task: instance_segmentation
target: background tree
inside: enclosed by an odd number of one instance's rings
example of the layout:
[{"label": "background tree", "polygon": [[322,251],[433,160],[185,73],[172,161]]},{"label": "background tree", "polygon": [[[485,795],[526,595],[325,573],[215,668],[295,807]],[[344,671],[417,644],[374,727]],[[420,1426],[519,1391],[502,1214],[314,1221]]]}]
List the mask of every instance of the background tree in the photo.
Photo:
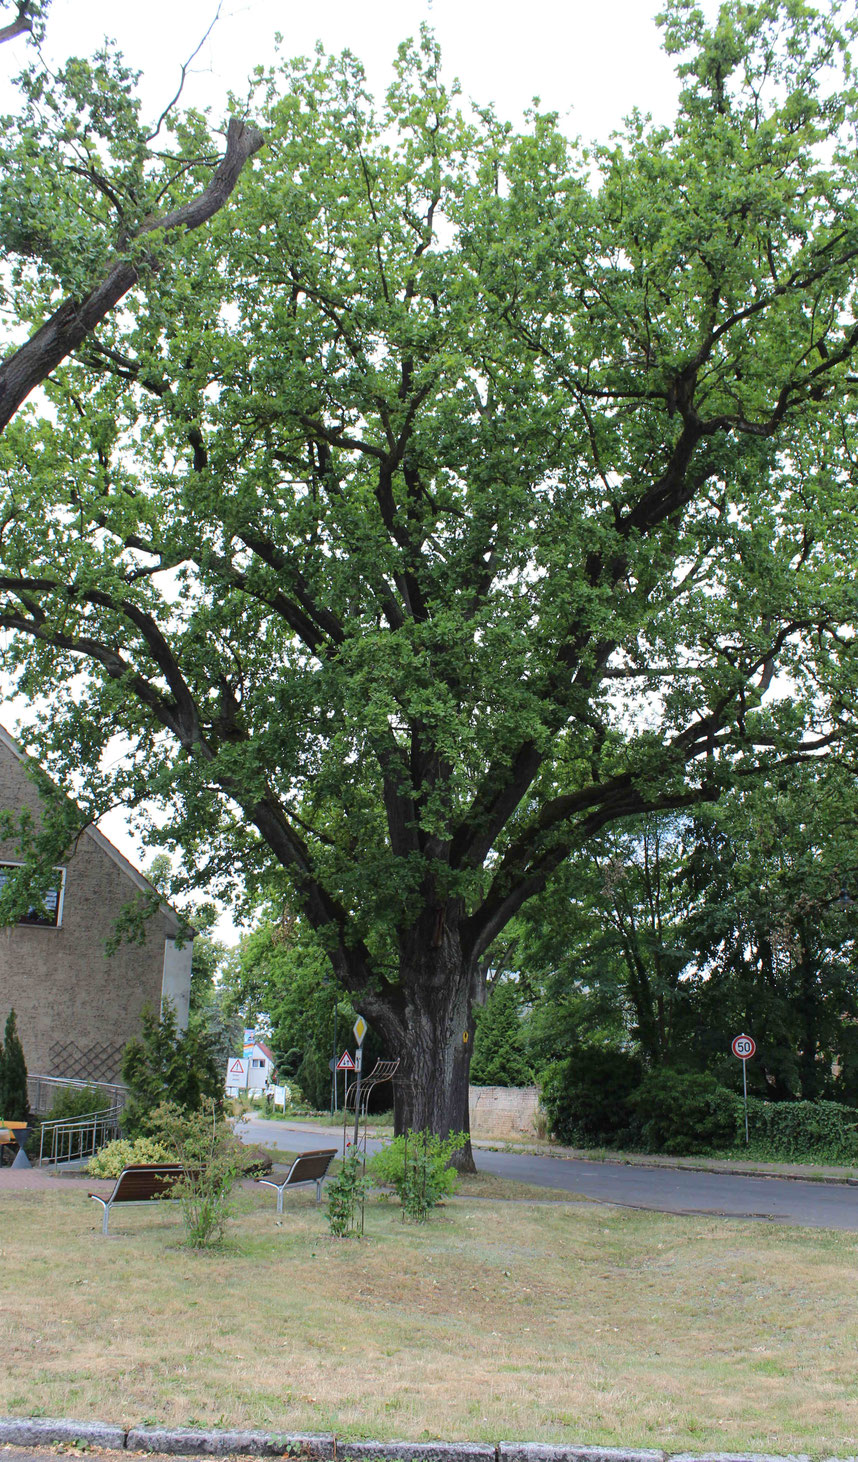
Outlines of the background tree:
[{"label": "background tree", "polygon": [[788,770],[751,793],[731,794],[718,814],[699,825],[688,873],[699,889],[693,932],[698,972],[689,996],[697,1017],[687,1056],[696,1066],[706,1065],[730,1085],[735,1077],[728,1051],[731,1035],[746,1028],[757,1040],[758,1054],[748,1073],[753,1090],[775,1099],[824,1097],[854,1102],[858,1096],[858,1034],[856,1030],[856,912],[849,891],[858,873],[858,825],[855,814],[855,776],[851,768],[834,765],[821,769],[813,766]]},{"label": "background tree", "polygon": [[221,1110],[224,1092],[224,1068],[216,1062],[211,1043],[206,1035],[189,1027],[184,1031],[179,1031],[174,1009],[168,1003],[158,1016],[151,1011],[144,1011],[141,1018],[142,1036],[125,1044],[120,1072],[128,1091],[122,1118],[123,1133],[131,1137],[149,1133],[149,1118],[158,1106],[165,1102],[187,1112],[199,1111],[206,1101]]},{"label": "background tree", "polygon": [[[269,1043],[276,1056],[278,1077],[297,1084],[307,1102],[318,1110],[328,1110],[332,1099],[332,1077],[329,1064],[334,1054],[334,1035],[338,1036],[336,1055],[355,1046],[352,1030],[358,1011],[335,983],[324,948],[307,924],[285,910],[279,918],[266,917],[247,935],[243,936],[225,968],[223,992],[227,1009],[240,1011],[246,1025],[252,1026],[263,1013],[270,1025]],[[377,1036],[370,1027],[364,1042],[365,1071],[371,1069],[382,1050]],[[371,1109],[375,1111],[391,1106],[391,1089],[379,1087]],[[340,1104],[346,1087],[342,1076],[338,1077]]]},{"label": "background tree", "polygon": [[562,1034],[561,1047],[592,1035],[600,1045],[608,1030],[636,1044],[647,1064],[670,1063],[687,1043],[695,1017],[690,1007],[691,983],[682,976],[702,957],[688,925],[700,899],[688,874],[690,819],[650,815],[593,839],[583,852],[562,866],[546,891],[521,915],[517,960],[538,992],[537,1004],[549,1014],[557,1002],[577,991],[580,997],[573,1027]]},{"label": "background tree", "polygon": [[[159,799],[201,880],[292,903],[401,1068],[396,1123],[444,1132],[466,1126],[469,1044],[491,944],[563,863],[605,829],[632,817],[713,803],[726,788],[824,751],[850,734],[855,682],[853,412],[858,215],[852,142],[855,94],[841,79],[852,7],[728,1],[711,29],[685,0],[670,0],[663,25],[685,81],[674,126],[655,129],[636,113],[612,146],[587,152],[538,112],[519,136],[487,110],[465,116],[442,78],[432,36],[402,47],[385,105],[375,108],[354,58],[317,58],[260,76],[252,98],[277,166],[241,174],[229,218],[216,213],[202,241],[171,233],[162,246],[174,265],[170,292],[143,273],[89,350],[47,384],[54,420],[18,419],[5,434],[0,626],[10,632],[4,664],[27,692],[51,691],[51,709],[32,736],[57,774],[86,767],[90,801]],[[60,232],[33,297],[44,300],[77,257]],[[57,140],[33,109],[27,121],[41,171]],[[102,746],[120,728],[132,748],[124,765],[106,772]],[[183,157],[207,143],[199,118],[174,124]],[[112,71],[111,104],[121,117],[126,83]],[[62,690],[85,667],[85,689]]]},{"label": "background tree", "polygon": [[469,1078],[474,1085],[527,1086],[534,1082],[534,1071],[528,1056],[526,1032],[522,1011],[523,995],[518,982],[510,979],[500,979],[492,984],[485,1004],[476,1012],[476,1026]]},{"label": "background tree", "polygon": [[6,1019],[0,1067],[0,1116],[9,1121],[27,1121],[29,1117],[29,1108],[27,1084],[27,1072],[23,1050],[18,1034],[15,1011],[11,1010]]}]

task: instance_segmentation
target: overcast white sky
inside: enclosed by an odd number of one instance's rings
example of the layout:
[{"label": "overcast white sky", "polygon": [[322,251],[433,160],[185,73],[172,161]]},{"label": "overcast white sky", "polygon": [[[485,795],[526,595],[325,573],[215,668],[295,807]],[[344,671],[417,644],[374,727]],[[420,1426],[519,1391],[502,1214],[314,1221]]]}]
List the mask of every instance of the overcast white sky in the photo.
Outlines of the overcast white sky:
[{"label": "overcast white sky", "polygon": [[[372,86],[383,89],[398,43],[428,20],[439,38],[450,74],[458,75],[467,94],[482,102],[495,101],[500,111],[516,121],[534,96],[570,118],[570,129],[587,137],[606,137],[632,104],[639,104],[665,120],[671,113],[675,87],[671,63],[661,54],[653,16],[660,7],[656,0],[529,0],[336,0],[300,6],[275,0],[222,0],[220,18],[194,66],[195,75],[185,95],[193,105],[212,104],[217,110],[230,87],[240,92],[253,66],[274,60],[274,32],[281,31],[287,55],[308,54],[320,39],[327,50],[352,49],[365,64]],[[157,113],[174,89],[179,67],[200,40],[217,9],[217,0],[147,0],[143,5],[100,3],[95,0],[52,0],[45,56],[59,60],[71,53],[90,54],[107,33],[142,73],[145,102]]]},{"label": "overcast white sky", "polygon": [[[671,61],[660,51],[659,32],[652,18],[660,7],[657,0],[524,0],[321,0],[315,5],[284,4],[282,0],[222,0],[218,21],[194,63],[182,99],[189,105],[211,108],[220,117],[230,89],[241,95],[252,67],[275,60],[274,34],[280,30],[287,56],[309,54],[319,39],[329,52],[350,48],[364,62],[371,87],[380,92],[386,87],[398,43],[428,21],[440,40],[448,76],[459,76],[465,95],[482,104],[494,102],[500,115],[517,123],[534,97],[561,114],[570,133],[605,141],[635,104],[664,122],[672,116],[678,89]],[[91,0],[52,0],[43,54],[50,65],[73,54],[90,55],[108,35],[123,50],[127,62],[142,72],[141,89],[147,114],[155,119],[176,90],[181,67],[205,33],[217,9],[217,0],[149,0],[137,5]],[[28,48],[18,42],[0,47],[0,104],[9,110],[14,102],[7,81],[25,62]],[[104,818],[102,830],[138,866],[145,858],[119,816]],[[24,707],[7,703],[2,718],[11,731]],[[228,918],[220,931],[224,938],[235,933]],[[713,14],[716,0],[706,0],[705,11]]]}]

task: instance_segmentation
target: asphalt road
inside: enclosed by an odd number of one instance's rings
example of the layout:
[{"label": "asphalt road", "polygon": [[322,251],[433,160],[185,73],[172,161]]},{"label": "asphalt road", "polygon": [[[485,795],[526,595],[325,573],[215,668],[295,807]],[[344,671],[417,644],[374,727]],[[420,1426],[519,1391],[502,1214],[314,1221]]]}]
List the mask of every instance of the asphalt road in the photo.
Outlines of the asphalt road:
[{"label": "asphalt road", "polygon": [[[478,1170],[546,1188],[558,1189],[600,1202],[678,1214],[704,1214],[858,1232],[858,1188],[843,1185],[662,1168],[653,1168],[475,1149]],[[295,1151],[342,1145],[342,1128],[302,1127],[254,1117],[241,1128],[244,1140]],[[376,1151],[383,1143],[370,1139],[367,1150]]]}]

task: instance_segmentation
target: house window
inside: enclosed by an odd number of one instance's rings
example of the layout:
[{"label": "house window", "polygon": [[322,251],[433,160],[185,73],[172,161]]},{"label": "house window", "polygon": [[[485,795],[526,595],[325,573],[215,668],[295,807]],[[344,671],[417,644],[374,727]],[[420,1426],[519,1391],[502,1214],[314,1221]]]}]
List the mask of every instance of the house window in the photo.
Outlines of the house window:
[{"label": "house window", "polygon": [[254,1058],[252,1063],[254,1067],[259,1068],[264,1067],[264,1060],[260,1059]]},{"label": "house window", "polygon": [[[55,879],[44,891],[39,900],[32,905],[26,914],[15,921],[18,925],[53,928],[61,926],[64,892],[65,871],[62,867],[53,869]],[[0,894],[2,894],[7,882],[22,865],[14,863],[0,863]]]}]

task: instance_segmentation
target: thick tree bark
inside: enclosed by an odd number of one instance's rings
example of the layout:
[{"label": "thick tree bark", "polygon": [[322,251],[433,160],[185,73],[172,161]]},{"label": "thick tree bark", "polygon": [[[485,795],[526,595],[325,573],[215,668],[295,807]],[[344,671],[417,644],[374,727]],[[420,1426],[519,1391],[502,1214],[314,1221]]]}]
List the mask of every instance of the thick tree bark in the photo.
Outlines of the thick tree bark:
[{"label": "thick tree bark", "polygon": [[440,911],[428,923],[434,926],[430,933],[422,919],[402,950],[402,983],[404,998],[399,1020],[382,1033],[401,1065],[395,1083],[395,1132],[430,1130],[443,1138],[453,1132],[467,1133],[467,1143],[452,1159],[458,1171],[476,1171],[470,1141],[469,1112],[469,1072],[474,1029],[473,1008],[481,976],[462,944],[455,923],[448,928]]},{"label": "thick tree bark", "polygon": [[[0,364],[0,432],[4,429],[24,400],[66,358],[74,351],[138,281],[142,267],[157,268],[157,247],[146,256],[145,265],[138,260],[119,259],[105,278],[85,298],[65,300],[27,342]],[[244,165],[263,145],[264,135],[254,127],[232,118],[228,127],[226,152],[206,190],[180,208],[160,217],[147,219],[134,235],[136,239],[156,231],[192,230],[199,227],[223,207],[233,190]]]}]

